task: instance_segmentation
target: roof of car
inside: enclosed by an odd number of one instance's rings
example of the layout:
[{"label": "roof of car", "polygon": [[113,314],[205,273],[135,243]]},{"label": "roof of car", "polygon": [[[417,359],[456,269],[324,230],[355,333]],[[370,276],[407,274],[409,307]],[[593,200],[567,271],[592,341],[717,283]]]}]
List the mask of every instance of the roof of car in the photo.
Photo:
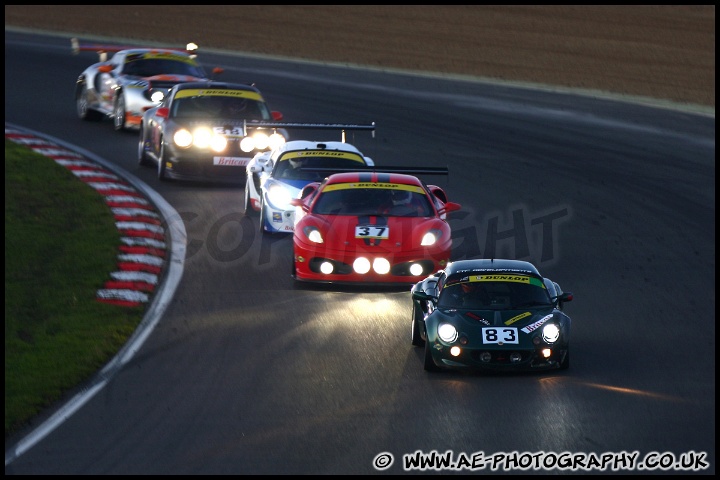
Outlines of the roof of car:
[{"label": "roof of car", "polygon": [[194,89],[220,89],[243,90],[251,91],[260,93],[258,89],[252,85],[247,84],[213,81],[197,81],[193,82],[187,82],[176,85],[177,90]]},{"label": "roof of car", "polygon": [[353,145],[345,142],[337,141],[319,141],[297,140],[293,140],[287,142],[277,149],[281,152],[307,150],[325,150],[329,151],[333,150],[346,151],[356,153],[362,155],[362,153]]},{"label": "roof of car", "polygon": [[346,172],[333,174],[328,177],[326,184],[353,183],[367,182],[368,183],[391,183],[398,184],[413,185],[422,187],[421,181],[416,177],[407,174],[391,173],[382,173],[369,171],[367,172]]},{"label": "roof of car", "polygon": [[518,273],[528,273],[542,277],[536,267],[532,264],[526,261],[503,259],[471,259],[469,260],[462,260],[451,262],[446,266],[445,271],[448,276],[463,273],[471,274],[475,271],[496,271]]}]

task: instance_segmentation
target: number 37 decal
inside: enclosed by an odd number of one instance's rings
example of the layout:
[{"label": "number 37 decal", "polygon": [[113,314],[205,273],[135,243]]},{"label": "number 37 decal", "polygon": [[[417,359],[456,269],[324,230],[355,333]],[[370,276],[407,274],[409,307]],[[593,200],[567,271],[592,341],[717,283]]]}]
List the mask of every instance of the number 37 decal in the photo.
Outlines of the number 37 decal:
[{"label": "number 37 decal", "polygon": [[483,335],[483,344],[506,344],[504,343],[513,344],[519,344],[518,340],[517,329],[513,327],[504,327],[500,328],[492,327],[486,327],[482,329]]}]

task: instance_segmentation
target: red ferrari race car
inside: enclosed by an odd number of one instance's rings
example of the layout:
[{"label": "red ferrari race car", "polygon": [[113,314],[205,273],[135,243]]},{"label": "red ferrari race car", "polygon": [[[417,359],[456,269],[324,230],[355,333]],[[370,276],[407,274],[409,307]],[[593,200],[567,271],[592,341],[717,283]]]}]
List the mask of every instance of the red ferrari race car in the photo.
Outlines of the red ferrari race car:
[{"label": "red ferrari race car", "polygon": [[428,275],[443,268],[450,260],[452,242],[450,226],[447,221],[447,213],[461,209],[461,204],[448,201],[445,191],[436,185],[427,185],[409,172],[447,175],[447,169],[440,168],[420,169],[405,169],[403,173],[395,173],[399,167],[387,167],[382,171],[376,170],[334,173],[321,182],[314,182],[304,187],[299,196],[291,202],[296,208],[293,237],[294,247],[293,277],[298,281],[345,284],[386,285],[413,284]]}]

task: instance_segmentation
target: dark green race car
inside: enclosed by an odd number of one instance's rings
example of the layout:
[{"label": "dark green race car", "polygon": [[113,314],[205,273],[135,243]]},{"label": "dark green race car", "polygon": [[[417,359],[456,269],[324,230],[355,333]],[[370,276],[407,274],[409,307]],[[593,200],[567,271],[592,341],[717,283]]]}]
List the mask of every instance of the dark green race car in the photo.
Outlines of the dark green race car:
[{"label": "dark green race car", "polygon": [[557,283],[542,277],[535,266],[526,261],[497,259],[476,259],[451,262],[442,270],[415,284],[411,291],[413,307],[412,314],[412,344],[424,348],[424,367],[428,372],[449,369],[476,369],[502,371],[568,369],[570,360],[569,346],[571,319],[562,311],[563,304],[572,300],[572,293],[562,291]]}]

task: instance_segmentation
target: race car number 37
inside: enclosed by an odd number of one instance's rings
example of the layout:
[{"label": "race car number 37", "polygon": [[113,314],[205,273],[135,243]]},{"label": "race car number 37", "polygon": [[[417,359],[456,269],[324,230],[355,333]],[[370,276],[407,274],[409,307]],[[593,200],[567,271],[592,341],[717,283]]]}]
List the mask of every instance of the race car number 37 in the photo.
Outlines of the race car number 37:
[{"label": "race car number 37", "polygon": [[385,226],[371,225],[357,225],[355,231],[355,238],[372,238],[387,239],[389,236],[389,228]]}]

